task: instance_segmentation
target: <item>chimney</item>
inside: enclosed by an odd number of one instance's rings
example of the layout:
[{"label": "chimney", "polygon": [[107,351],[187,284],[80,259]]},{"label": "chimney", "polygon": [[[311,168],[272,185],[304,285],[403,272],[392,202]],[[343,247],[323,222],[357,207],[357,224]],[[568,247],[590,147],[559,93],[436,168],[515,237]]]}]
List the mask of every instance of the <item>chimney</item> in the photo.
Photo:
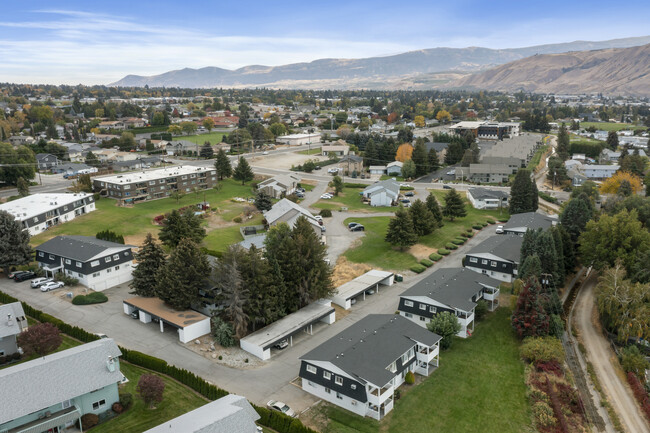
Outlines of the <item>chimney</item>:
[{"label": "chimney", "polygon": [[7,314],[7,326],[11,326],[13,325],[12,314],[8,313],[10,314]]}]

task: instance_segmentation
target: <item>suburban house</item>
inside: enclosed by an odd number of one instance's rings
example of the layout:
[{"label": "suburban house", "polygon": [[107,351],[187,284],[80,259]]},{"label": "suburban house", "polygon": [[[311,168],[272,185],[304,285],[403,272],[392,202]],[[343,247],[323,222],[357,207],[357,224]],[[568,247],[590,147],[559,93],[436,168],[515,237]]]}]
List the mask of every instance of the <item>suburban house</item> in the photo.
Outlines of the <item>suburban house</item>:
[{"label": "suburban house", "polygon": [[40,153],[35,155],[39,170],[49,170],[58,165],[60,162],[57,156],[50,154]]},{"label": "suburban house", "polygon": [[620,165],[584,165],[583,168],[584,175],[589,179],[604,179],[612,177],[614,173],[620,169]]},{"label": "suburban house", "polygon": [[4,390],[0,396],[0,431],[16,433],[49,432],[61,432],[78,422],[83,415],[89,414],[101,415],[110,410],[114,403],[119,402],[118,385],[124,377],[120,371],[119,357],[121,353],[118,347],[112,339],[100,339],[95,341],[0,370],[0,389]]},{"label": "suburban house", "polygon": [[17,335],[28,328],[28,323],[21,302],[14,302],[9,304],[0,305],[0,356],[4,356],[11,355],[18,352]]},{"label": "suburban house", "polygon": [[424,144],[428,154],[431,149],[435,150],[439,161],[441,162],[444,161],[445,156],[449,145],[449,143],[433,142],[428,142]]},{"label": "suburban house", "polygon": [[117,161],[112,163],[111,165],[114,171],[121,172],[137,170],[142,169],[143,165],[142,161],[138,160],[128,160],[126,161]]},{"label": "suburban house", "polygon": [[8,139],[9,143],[13,146],[17,146],[26,145],[30,144],[35,143],[36,140],[32,137],[30,136],[14,135],[15,136],[10,136]]},{"label": "suburban house", "polygon": [[116,121],[103,121],[98,124],[97,127],[101,129],[111,129],[122,130],[126,129],[125,123],[123,121],[119,120],[114,120]]},{"label": "suburban house", "polygon": [[554,217],[535,212],[525,212],[527,213],[513,214],[503,228],[505,234],[514,234],[522,237],[528,229],[533,230],[541,229],[546,230],[557,224],[558,220]]},{"label": "suburban house", "polygon": [[350,176],[356,171],[357,174],[361,174],[363,171],[363,158],[356,155],[351,155],[349,154],[344,156],[338,161],[337,166],[346,176]]},{"label": "suburban house", "polygon": [[500,281],[482,274],[478,274],[466,268],[448,268],[437,270],[429,276],[401,294],[398,309],[400,315],[425,328],[434,316],[442,312],[448,312],[455,316],[462,327],[457,336],[464,338],[470,336],[474,329],[474,311],[479,300],[484,299],[487,303],[491,312],[499,306]]},{"label": "suburban house", "polygon": [[366,416],[379,420],[392,410],[394,403],[394,391],[403,383],[408,372],[412,372],[427,376],[438,367],[440,336],[425,329],[398,315],[390,314],[370,314],[301,357],[300,377],[302,381],[302,389],[317,397],[362,416]]},{"label": "suburban house", "polygon": [[345,144],[339,144],[340,140],[333,144],[329,144],[331,145],[324,144],[321,149],[321,155],[328,156],[331,154],[333,154],[338,157],[341,157],[349,154],[349,145]]},{"label": "suburban house", "polygon": [[619,162],[618,161],[621,155],[621,151],[614,151],[610,149],[606,148],[601,151],[601,153],[599,157],[599,162],[602,164],[615,162]]},{"label": "suburban house", "polygon": [[390,176],[400,176],[402,171],[403,163],[400,161],[394,161],[392,162],[387,164],[386,167],[386,174]]},{"label": "suburban house", "polygon": [[64,164],[56,166],[52,170],[53,173],[61,174],[71,176],[75,176],[81,174],[94,173],[98,172],[98,169],[82,163],[75,163],[73,164]]},{"label": "suburban house", "polygon": [[254,422],[261,417],[244,397],[231,394],[206,404],[198,408],[148,430],[143,433],[168,433],[172,432],[193,433],[258,433],[257,426]]},{"label": "suburban house", "polygon": [[287,223],[292,229],[295,225],[297,220],[300,216],[304,216],[312,225],[312,226],[319,237],[321,233],[321,227],[317,220],[308,210],[285,198],[283,198],[272,206],[270,210],[264,212],[264,218],[266,219],[268,226],[274,226],[282,222]]},{"label": "suburban house", "polygon": [[73,235],[69,236],[57,236],[36,247],[36,260],[41,268],[45,271],[46,275],[53,275],[58,272],[63,272],[68,275],[78,279],[80,284],[96,291],[102,291],[111,287],[130,281],[132,277],[132,265],[133,257],[131,246],[84,236]]},{"label": "suburban house", "polygon": [[384,165],[370,165],[368,169],[370,174],[373,175],[382,175],[386,173],[386,166]]},{"label": "suburban house", "polygon": [[301,178],[296,174],[286,174],[284,175],[278,175],[263,181],[258,184],[258,191],[262,191],[273,198],[279,199],[291,194],[294,193],[300,182]]},{"label": "suburban house", "polygon": [[520,259],[520,252],[523,241],[523,237],[517,235],[507,234],[490,237],[468,252],[462,261],[465,267],[475,272],[481,273],[498,280],[510,283],[516,277]]},{"label": "suburban house", "polygon": [[473,188],[469,188],[467,192],[467,197],[474,208],[479,209],[493,209],[508,208],[508,193],[505,191],[475,187]]},{"label": "suburban house", "polygon": [[81,215],[91,212],[95,210],[95,202],[92,194],[86,193],[38,193],[5,203],[0,204],[0,209],[9,213],[18,221],[22,224],[24,230],[28,230],[31,236],[36,235],[46,230],[50,227],[69,221]]},{"label": "suburban house", "polygon": [[512,170],[507,164],[485,164],[481,163],[479,164],[470,164],[468,168],[456,168],[456,177],[466,177],[471,181],[477,183],[504,183],[508,182],[508,177],[512,174]]},{"label": "suburban house", "polygon": [[363,198],[369,201],[371,206],[391,206],[398,198],[400,190],[400,186],[399,183],[391,179],[380,181],[365,188],[362,193]]}]

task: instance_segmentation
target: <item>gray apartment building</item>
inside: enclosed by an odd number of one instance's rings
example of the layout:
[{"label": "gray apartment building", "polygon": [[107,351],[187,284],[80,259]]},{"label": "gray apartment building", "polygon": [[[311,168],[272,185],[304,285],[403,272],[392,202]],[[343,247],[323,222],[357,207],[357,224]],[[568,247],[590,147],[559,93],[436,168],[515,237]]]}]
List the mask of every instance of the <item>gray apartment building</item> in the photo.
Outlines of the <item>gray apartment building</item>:
[{"label": "gray apartment building", "polygon": [[174,192],[188,193],[197,190],[203,190],[211,188],[217,184],[217,178],[216,169],[212,167],[173,166],[160,169],[95,178],[93,182],[94,191],[100,193],[104,196],[116,199],[128,204],[168,197]]}]

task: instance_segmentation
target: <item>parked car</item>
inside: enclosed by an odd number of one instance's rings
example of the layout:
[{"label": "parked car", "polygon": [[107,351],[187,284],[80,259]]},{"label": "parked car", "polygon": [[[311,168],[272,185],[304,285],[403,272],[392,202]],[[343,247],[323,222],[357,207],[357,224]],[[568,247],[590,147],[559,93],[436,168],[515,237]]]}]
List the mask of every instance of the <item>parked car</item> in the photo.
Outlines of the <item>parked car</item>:
[{"label": "parked car", "polygon": [[288,347],[288,343],[287,339],[284,339],[280,341],[273,346],[275,348],[281,350],[287,347]]},{"label": "parked car", "polygon": [[138,320],[139,318],[139,311],[137,310],[135,311],[133,311],[130,315],[132,318]]},{"label": "parked car", "polygon": [[351,222],[349,223],[348,224],[348,228],[351,229],[356,226],[361,224],[356,222]]},{"label": "parked car", "polygon": [[503,225],[498,225],[496,229],[496,233],[499,234],[503,234],[504,232],[504,230]]},{"label": "parked car", "polygon": [[294,417],[295,413],[289,406],[284,403],[279,401],[272,400],[267,403],[267,405],[270,409],[278,411],[283,413],[289,416]]},{"label": "parked car", "polygon": [[21,274],[28,272],[29,271],[15,271],[8,274],[8,278],[13,279],[18,275]]},{"label": "parked car", "polygon": [[410,184],[406,183],[402,183],[401,182],[400,187],[405,187],[410,188],[411,186]]},{"label": "parked car", "polygon": [[328,193],[325,193],[320,196],[321,199],[332,199],[333,197],[333,195]]},{"label": "parked car", "polygon": [[448,185],[443,185],[443,189],[452,189],[452,187]]},{"label": "parked car", "polygon": [[376,292],[375,291],[374,289],[370,289],[366,291],[365,294],[368,295],[372,295]]},{"label": "parked car", "polygon": [[304,194],[306,192],[305,188],[300,187],[296,189],[296,191]]},{"label": "parked car", "polygon": [[46,292],[57,289],[64,286],[64,283],[59,281],[51,281],[53,282],[46,283],[40,286],[40,289],[42,292]]},{"label": "parked car", "polygon": [[16,282],[20,282],[32,279],[37,275],[35,273],[30,271],[26,271],[26,272],[18,274],[13,277]]},{"label": "parked car", "polygon": [[351,228],[350,227],[350,231],[364,231],[365,229],[365,227],[363,225],[359,224],[355,226]]},{"label": "parked car", "polygon": [[339,168],[330,168],[329,170],[328,168],[328,173],[333,174],[337,174],[339,172]]},{"label": "parked car", "polygon": [[268,151],[264,151],[263,153],[262,151],[262,155],[267,155],[270,153]]},{"label": "parked car", "polygon": [[321,233],[325,233],[326,232],[326,228],[322,225],[320,226],[321,232]]},{"label": "parked car", "polygon": [[54,278],[50,278],[42,277],[41,278],[37,278],[33,280],[32,280],[30,284],[32,288],[37,288],[46,283],[52,282]]},{"label": "parked car", "polygon": [[407,197],[412,197],[414,196],[414,192],[413,191],[409,191],[404,194]]},{"label": "parked car", "polygon": [[408,199],[404,199],[399,202],[405,207],[410,207],[411,205],[411,201]]},{"label": "parked car", "polygon": [[297,192],[295,193],[296,197],[300,198],[304,198],[305,197],[304,193],[300,192]]},{"label": "parked car", "polygon": [[106,339],[109,337],[105,334],[101,333],[95,333],[95,335],[101,339]]}]

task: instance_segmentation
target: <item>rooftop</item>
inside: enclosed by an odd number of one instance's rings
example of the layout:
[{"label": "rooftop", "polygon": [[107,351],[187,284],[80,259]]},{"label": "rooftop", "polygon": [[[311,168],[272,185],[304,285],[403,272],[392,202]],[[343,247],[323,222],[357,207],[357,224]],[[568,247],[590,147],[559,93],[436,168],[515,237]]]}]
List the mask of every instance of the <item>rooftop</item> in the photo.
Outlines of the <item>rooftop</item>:
[{"label": "rooftop", "polygon": [[24,325],[25,327],[27,324],[24,311],[20,302],[14,302],[9,304],[0,305],[0,339],[9,336],[19,334],[23,329],[17,320],[25,320]]},{"label": "rooftop", "polygon": [[507,199],[508,197],[507,191],[486,189],[486,188],[473,187],[468,189],[468,194],[472,195],[476,199]]},{"label": "rooftop", "polygon": [[504,230],[524,232],[528,229],[535,230],[540,228],[545,230],[557,223],[557,218],[535,212],[525,212],[527,213],[513,214],[504,226]]},{"label": "rooftop", "polygon": [[277,222],[287,222],[292,228],[296,220],[300,215],[304,215],[310,222],[314,223],[316,218],[307,210],[295,203],[285,198],[283,198],[272,206],[270,210],[264,212],[264,216],[270,226]]},{"label": "rooftop", "polygon": [[173,324],[182,328],[204,320],[209,317],[192,310],[183,310],[181,311],[175,310],[165,304],[161,299],[154,297],[147,298],[143,297],[135,297],[124,300],[123,302],[162,319],[167,322]]},{"label": "rooftop", "polygon": [[125,245],[113,242],[97,239],[93,237],[73,235],[67,236],[57,236],[47,241],[35,248],[36,250],[80,261],[85,262],[101,254],[112,253],[112,251],[119,252],[132,247],[131,245]]},{"label": "rooftop", "polygon": [[16,218],[20,220],[25,220],[31,218],[49,211],[72,203],[78,200],[89,198],[92,200],[92,194],[86,193],[57,193],[50,193],[46,194],[35,194],[5,203],[0,204],[0,209],[8,212]]},{"label": "rooftop", "polygon": [[485,240],[468,252],[467,254],[477,256],[481,255],[486,256],[492,256],[496,258],[504,259],[513,262],[518,263],[520,259],[520,253],[523,237],[513,234],[503,234],[492,236]]},{"label": "rooftop", "polygon": [[392,272],[381,271],[377,270],[370,270],[364,274],[338,287],[336,296],[346,299],[356,296],[375,285],[392,276]]},{"label": "rooftop", "polygon": [[127,184],[135,182],[140,182],[175,176],[210,172],[217,173],[214,167],[177,166],[175,166],[162,168],[153,170],[149,170],[140,172],[102,177],[96,177],[92,180],[118,184]]}]

